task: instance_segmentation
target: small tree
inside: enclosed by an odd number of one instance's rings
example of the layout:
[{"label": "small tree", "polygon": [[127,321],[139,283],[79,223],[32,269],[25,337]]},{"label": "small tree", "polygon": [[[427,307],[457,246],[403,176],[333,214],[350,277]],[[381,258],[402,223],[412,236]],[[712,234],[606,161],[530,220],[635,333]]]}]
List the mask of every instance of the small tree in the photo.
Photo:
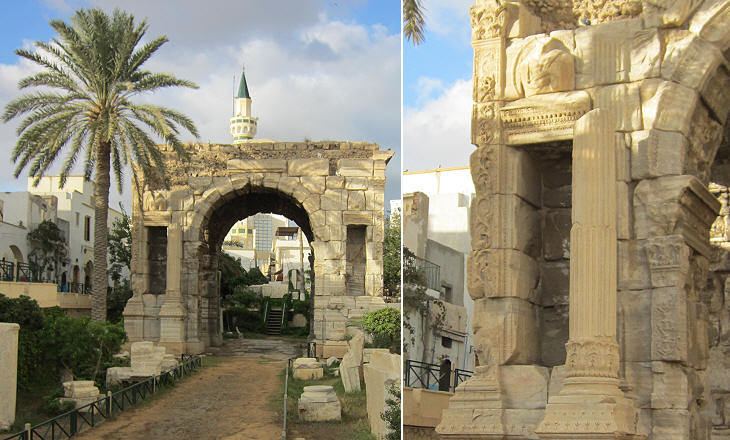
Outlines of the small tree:
[{"label": "small tree", "polygon": [[399,214],[393,214],[386,223],[383,246],[383,282],[386,296],[400,296],[401,266],[401,222]]},{"label": "small tree", "polygon": [[395,384],[391,384],[388,388],[388,392],[389,396],[386,400],[386,406],[384,411],[381,415],[381,419],[385,421],[388,431],[385,437],[385,440],[401,440],[401,396],[399,387]]},{"label": "small tree", "polygon": [[30,244],[31,250],[29,256],[29,260],[34,270],[38,270],[41,275],[52,271],[54,281],[58,280],[61,270],[62,263],[67,259],[68,249],[65,240],[61,231],[54,222],[47,220],[39,224],[37,228],[28,233],[27,238]]},{"label": "small tree", "polygon": [[108,243],[109,247],[110,263],[109,271],[111,278],[115,283],[121,280],[123,269],[130,271],[131,265],[132,243],[131,226],[130,219],[120,202],[120,209],[123,217],[115,219],[110,232]]},{"label": "small tree", "polygon": [[400,331],[401,327],[400,310],[390,307],[367,313],[363,318],[363,327],[373,338],[373,342],[377,347],[388,348],[393,352],[400,353]]}]

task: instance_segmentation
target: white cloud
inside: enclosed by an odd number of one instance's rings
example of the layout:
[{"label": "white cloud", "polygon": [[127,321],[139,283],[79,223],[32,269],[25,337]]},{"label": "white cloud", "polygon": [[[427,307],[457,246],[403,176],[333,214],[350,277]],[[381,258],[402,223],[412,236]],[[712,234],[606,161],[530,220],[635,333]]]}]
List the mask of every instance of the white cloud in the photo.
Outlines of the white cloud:
[{"label": "white cloud", "polygon": [[470,6],[474,4],[474,0],[425,0],[423,4],[425,11],[426,28],[430,31],[443,36],[450,36],[463,39],[465,37],[470,38],[469,10]]},{"label": "white cloud", "polygon": [[440,167],[468,165],[470,155],[474,148],[470,141],[470,116],[472,101],[471,93],[472,89],[471,80],[459,80],[446,86],[441,94],[417,107],[405,108],[403,129],[404,141],[404,169],[413,171]]},{"label": "white cloud", "polygon": [[[203,141],[229,142],[228,126],[233,90],[233,74],[239,76],[242,62],[246,64],[246,74],[253,99],[253,113],[260,118],[258,137],[281,140],[326,139],[361,140],[377,142],[384,148],[400,149],[400,38],[398,34],[388,34],[382,26],[366,26],[329,19],[318,12],[314,1],[294,2],[300,21],[293,22],[290,14],[271,14],[272,6],[265,2],[246,2],[251,8],[241,8],[238,2],[222,2],[230,7],[227,12],[198,1],[181,1],[172,14],[157,3],[133,0],[122,4],[138,17],[148,16],[151,27],[150,36],[166,33],[171,40],[145,65],[149,70],[171,72],[182,78],[193,80],[201,87],[197,90],[180,89],[160,91],[143,99],[182,110],[196,122]],[[0,107],[17,94],[16,81],[26,74],[22,64],[0,66]],[[396,156],[389,165],[386,199],[399,197],[400,159]],[[0,125],[0,144],[7,150],[15,141],[14,131],[7,125]],[[6,161],[0,161],[0,175],[9,175],[13,166]],[[109,8],[121,2],[108,0],[94,0],[91,2]],[[5,182],[0,185],[0,191],[11,187]],[[218,23],[209,14],[221,18]],[[130,197],[127,186],[124,199]],[[255,5],[267,4],[266,9]],[[247,29],[247,23],[256,30]]]}]

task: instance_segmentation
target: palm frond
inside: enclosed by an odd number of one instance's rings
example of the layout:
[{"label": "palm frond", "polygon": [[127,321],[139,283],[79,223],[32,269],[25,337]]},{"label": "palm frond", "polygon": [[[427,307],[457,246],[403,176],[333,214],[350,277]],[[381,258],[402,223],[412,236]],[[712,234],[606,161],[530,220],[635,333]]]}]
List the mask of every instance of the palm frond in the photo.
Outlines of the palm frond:
[{"label": "palm frond", "polygon": [[424,40],[424,34],[425,20],[424,15],[425,9],[420,0],[403,0],[403,32],[405,37],[415,45],[421,44]]}]

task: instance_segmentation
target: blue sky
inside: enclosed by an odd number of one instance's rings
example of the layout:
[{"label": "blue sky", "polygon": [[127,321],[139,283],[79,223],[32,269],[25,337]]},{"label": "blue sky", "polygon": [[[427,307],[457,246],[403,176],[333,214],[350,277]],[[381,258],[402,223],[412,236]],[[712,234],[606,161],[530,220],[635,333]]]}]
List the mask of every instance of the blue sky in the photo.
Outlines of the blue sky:
[{"label": "blue sky", "polygon": [[424,0],[426,27],[425,42],[415,47],[409,42],[404,42],[404,121],[403,125],[404,169],[413,171],[443,167],[468,165],[468,157],[473,149],[469,140],[469,129],[471,94],[472,56],[468,10],[474,0]]},{"label": "blue sky", "polygon": [[[14,56],[13,50],[37,40],[49,40],[54,34],[48,25],[50,19],[66,19],[79,7],[96,6],[106,10],[121,6],[139,18],[148,18],[151,36],[165,34],[171,39],[146,66],[152,70],[173,72],[200,85],[199,91],[162,92],[154,96],[154,100],[186,112],[196,121],[203,141],[227,142],[232,77],[245,62],[248,82],[253,98],[253,113],[260,117],[258,137],[281,140],[338,139],[372,141],[397,152],[387,171],[386,200],[400,197],[400,79],[400,4],[391,0],[300,0],[293,2],[286,0],[258,1],[198,0],[19,0],[3,2],[3,25],[0,29],[0,107],[17,95],[17,81],[31,72],[33,67]],[[7,152],[15,142],[14,124],[0,124],[0,143]],[[2,178],[0,190],[11,191],[25,189],[25,177],[17,180]],[[7,177],[12,173],[12,164],[0,160],[0,176]],[[125,194],[112,196],[119,200],[129,199],[129,188],[125,188]]]}]

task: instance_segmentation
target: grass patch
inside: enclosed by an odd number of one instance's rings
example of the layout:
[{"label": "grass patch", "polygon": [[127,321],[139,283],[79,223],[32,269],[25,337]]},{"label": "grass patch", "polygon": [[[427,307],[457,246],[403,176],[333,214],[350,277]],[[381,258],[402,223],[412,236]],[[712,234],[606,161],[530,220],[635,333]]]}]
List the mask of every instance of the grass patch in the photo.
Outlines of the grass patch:
[{"label": "grass patch", "polygon": [[[341,379],[330,375],[318,380],[305,381],[293,378],[290,374],[288,382],[287,418],[288,434],[292,437],[314,438],[325,440],[332,439],[375,440],[374,436],[370,433],[366,407],[366,394],[364,390],[356,393],[345,394]],[[298,415],[298,400],[303,392],[304,387],[312,385],[332,385],[342,405],[342,420],[338,422],[300,422]],[[283,399],[285,372],[283,369],[279,375],[281,385],[279,394],[269,401],[270,408],[278,414],[280,418],[283,417]]]}]

